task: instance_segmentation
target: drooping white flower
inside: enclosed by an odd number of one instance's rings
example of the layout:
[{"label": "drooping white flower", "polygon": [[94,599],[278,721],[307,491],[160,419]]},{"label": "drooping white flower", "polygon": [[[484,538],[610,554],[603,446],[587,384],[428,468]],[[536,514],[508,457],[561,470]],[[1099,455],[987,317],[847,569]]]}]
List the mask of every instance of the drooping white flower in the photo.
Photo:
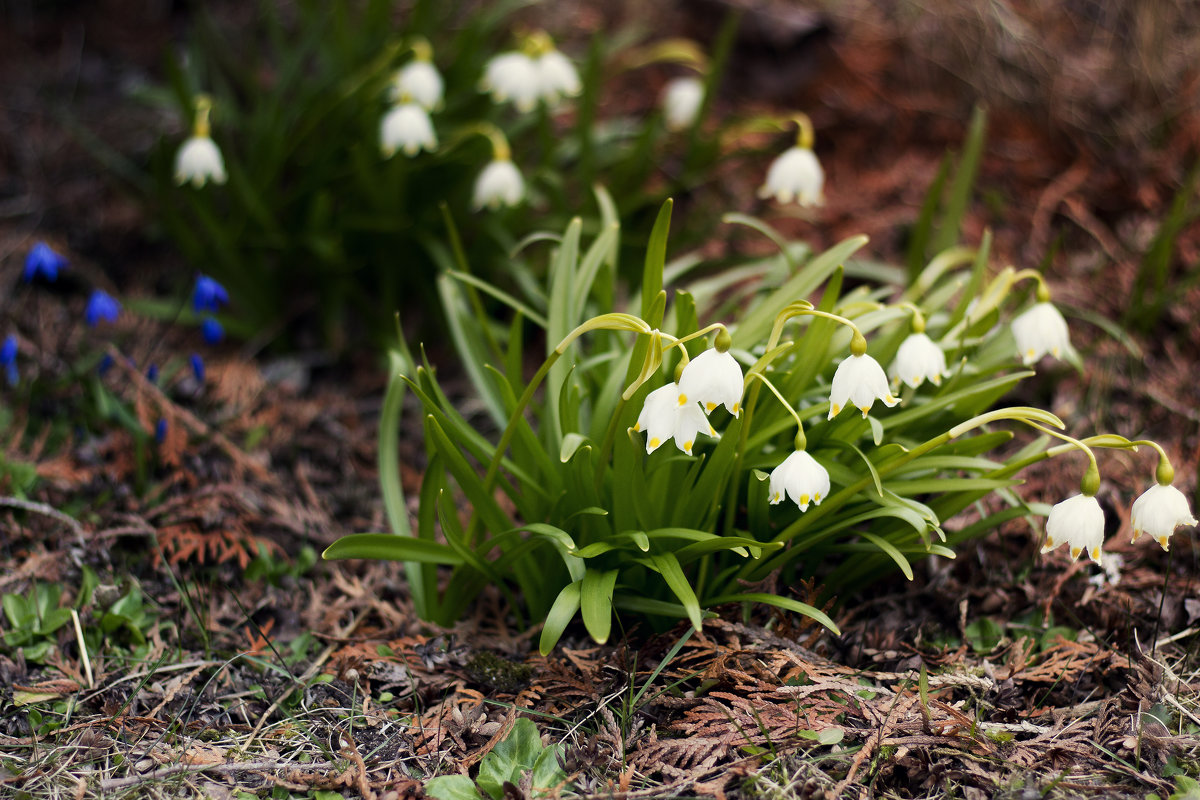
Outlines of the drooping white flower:
[{"label": "drooping white flower", "polygon": [[521,52],[511,51],[494,56],[486,65],[484,76],[480,84],[481,89],[491,94],[495,103],[512,102],[520,112],[529,112],[535,107],[542,89],[542,80],[540,72],[533,59]]},{"label": "drooping white flower", "polygon": [[803,449],[794,452],[771,472],[769,483],[769,503],[774,504],[781,502],[785,494],[798,505],[801,511],[806,511],[811,503],[818,505],[830,492],[830,480],[827,470]]},{"label": "drooping white flower", "polygon": [[1046,540],[1041,550],[1043,554],[1067,543],[1073,560],[1084,552],[1094,563],[1101,564],[1101,548],[1104,536],[1104,513],[1095,497],[1077,494],[1053,506],[1046,522]]},{"label": "drooping white flower", "polygon": [[494,159],[482,170],[475,182],[473,196],[473,206],[476,211],[485,207],[495,210],[503,206],[516,206],[522,202],[525,190],[524,180],[520,172],[510,159]]},{"label": "drooping white flower", "polygon": [[197,188],[201,187],[209,180],[217,184],[222,184],[227,180],[222,154],[213,140],[208,136],[195,135],[186,140],[177,153],[174,170],[176,183],[181,185],[189,181]]},{"label": "drooping white flower", "polygon": [[1141,534],[1145,533],[1157,541],[1164,550],[1169,550],[1169,538],[1179,525],[1195,526],[1198,522],[1193,516],[1186,496],[1172,485],[1156,484],[1133,502],[1131,513],[1133,535],[1132,540],[1136,541]]},{"label": "drooping white flower", "polygon": [[902,381],[915,389],[927,378],[935,385],[940,385],[942,376],[946,371],[945,355],[941,348],[924,332],[910,334],[902,343],[888,372],[893,382]]},{"label": "drooping white flower", "polygon": [[1012,329],[1018,352],[1026,366],[1035,363],[1048,353],[1059,359],[1071,349],[1067,323],[1056,307],[1049,302],[1038,302],[1013,320]]},{"label": "drooping white flower", "polygon": [[564,97],[573,97],[580,94],[582,87],[578,73],[573,63],[559,50],[551,48],[539,56],[535,62],[539,79],[539,93],[543,101],[549,106],[554,106]]},{"label": "drooping white flower", "polygon": [[891,408],[900,402],[890,391],[887,378],[882,368],[872,356],[864,355],[850,355],[838,365],[832,381],[828,419],[832,419],[849,403],[861,410],[863,417],[866,418],[874,400],[879,399]]},{"label": "drooping white flower", "polygon": [[811,149],[797,145],[790,148],[776,158],[769,168],[764,185],[759,190],[760,197],[766,198],[773,197],[781,203],[797,202],[801,206],[823,205],[824,172],[817,158]]},{"label": "drooping white flower", "polygon": [[436,150],[438,143],[428,112],[414,101],[393,107],[381,120],[380,133],[381,147],[384,157],[391,157],[397,150],[401,150],[408,156],[414,156],[423,148],[429,151]]},{"label": "drooping white flower", "polygon": [[433,111],[441,106],[444,88],[443,79],[436,67],[430,61],[418,59],[406,64],[393,75],[390,97],[393,102],[404,102],[408,99],[418,104],[427,111]]},{"label": "drooping white flower", "polygon": [[662,95],[662,102],[665,124],[668,129],[674,131],[686,130],[694,124],[704,99],[704,82],[697,77],[687,76],[673,79],[665,85]]},{"label": "drooping white flower", "polygon": [[678,383],[680,393],[678,401],[680,405],[691,402],[698,402],[706,414],[722,404],[736,417],[740,414],[740,402],[743,390],[743,377],[741,367],[733,356],[727,352],[720,352],[715,348],[710,348],[691,360],[683,370]]},{"label": "drooping white flower", "polygon": [[648,394],[634,429],[636,431],[645,431],[647,437],[646,448],[648,455],[672,437],[680,450],[691,455],[696,436],[700,433],[716,436],[705,415],[695,402],[679,403],[680,390],[678,384],[671,382]]}]

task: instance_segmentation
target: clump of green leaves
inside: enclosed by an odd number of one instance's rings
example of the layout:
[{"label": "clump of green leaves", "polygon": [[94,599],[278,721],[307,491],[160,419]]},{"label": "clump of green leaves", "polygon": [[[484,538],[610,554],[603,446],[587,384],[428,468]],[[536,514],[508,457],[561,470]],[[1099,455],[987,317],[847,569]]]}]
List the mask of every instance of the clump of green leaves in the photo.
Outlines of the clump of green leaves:
[{"label": "clump of green leaves", "polygon": [[9,648],[22,650],[26,660],[32,662],[42,662],[56,645],[57,631],[72,622],[71,608],[60,606],[63,588],[59,583],[34,582],[27,594],[5,593],[1,600],[9,629],[4,634],[4,644]]},{"label": "clump of green leaves", "polygon": [[435,777],[424,784],[426,794],[439,800],[478,800],[482,797],[500,800],[515,796],[534,798],[559,796],[569,780],[559,763],[562,753],[562,744],[543,745],[536,726],[531,720],[524,717],[517,719],[507,737],[493,748],[482,760],[477,778],[473,780],[464,774]]}]

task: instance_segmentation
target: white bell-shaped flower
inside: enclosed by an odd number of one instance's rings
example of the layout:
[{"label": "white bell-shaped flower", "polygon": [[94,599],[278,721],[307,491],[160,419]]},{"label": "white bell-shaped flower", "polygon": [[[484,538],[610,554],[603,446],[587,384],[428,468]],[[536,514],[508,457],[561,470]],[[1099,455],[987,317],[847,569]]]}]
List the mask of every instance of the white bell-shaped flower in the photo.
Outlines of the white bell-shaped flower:
[{"label": "white bell-shaped flower", "polygon": [[439,144],[429,115],[425,108],[413,101],[393,107],[382,119],[380,129],[380,137],[382,153],[386,157],[391,157],[397,150],[401,150],[408,156],[414,156],[423,148],[429,151],[435,150]]},{"label": "white bell-shaped flower", "polygon": [[475,182],[473,196],[473,206],[476,211],[485,207],[494,210],[506,206],[515,206],[520,204],[524,198],[525,186],[523,178],[517,167],[509,159],[494,159],[482,170]]},{"label": "white bell-shaped flower", "polygon": [[542,79],[540,71],[532,58],[522,52],[512,51],[494,56],[486,65],[484,76],[480,84],[481,89],[491,94],[495,103],[512,102],[520,112],[530,112],[536,105],[542,90]]},{"label": "white bell-shaped flower", "polygon": [[680,450],[690,455],[697,435],[703,432],[715,437],[716,433],[697,404],[693,402],[679,403],[680,392],[678,384],[671,382],[651,392],[647,396],[634,429],[639,432],[643,431],[647,434],[646,448],[648,455],[672,437]]},{"label": "white bell-shaped flower", "polygon": [[1014,319],[1012,323],[1012,329],[1018,352],[1026,365],[1034,364],[1047,354],[1059,359],[1071,349],[1067,324],[1061,313],[1054,305],[1047,301],[1037,303]]},{"label": "white bell-shaped flower", "polygon": [[793,146],[776,158],[768,170],[765,182],[759,191],[759,195],[764,198],[773,197],[781,203],[797,202],[801,206],[823,205],[824,172],[815,154],[809,147]]},{"label": "white bell-shaped flower", "polygon": [[877,361],[871,355],[850,355],[838,365],[832,381],[828,419],[833,419],[848,403],[861,410],[863,417],[867,417],[869,410],[877,398],[890,407],[897,405],[900,401],[890,391],[886,374]]},{"label": "white bell-shaped flower", "polygon": [[690,128],[695,122],[704,100],[704,82],[695,76],[674,78],[665,85],[662,95],[662,103],[665,125],[670,131],[681,131]]},{"label": "white bell-shaped flower", "polygon": [[549,106],[554,106],[564,97],[573,97],[579,95],[582,90],[582,85],[577,71],[570,59],[557,49],[549,49],[538,57],[535,62],[539,78],[539,93],[543,101]]},{"label": "white bell-shaped flower", "polygon": [[393,102],[405,102],[406,98],[418,104],[427,111],[437,110],[442,104],[444,88],[443,78],[438,70],[430,61],[418,59],[407,64],[396,72],[393,77],[390,97]]},{"label": "white bell-shaped flower", "polygon": [[181,185],[189,181],[197,188],[201,187],[209,180],[217,184],[223,184],[227,178],[222,154],[213,140],[206,136],[193,136],[186,140],[177,153],[174,170],[176,183]]},{"label": "white bell-shaped flower", "polygon": [[827,470],[803,449],[794,452],[771,472],[769,482],[769,501],[772,505],[781,502],[785,495],[795,502],[803,513],[811,503],[818,505],[830,492],[830,480]]},{"label": "white bell-shaped flower", "polygon": [[1041,550],[1044,554],[1066,543],[1069,547],[1072,559],[1077,559],[1084,552],[1094,563],[1101,564],[1101,548],[1104,536],[1104,513],[1095,497],[1077,494],[1053,506],[1046,521],[1046,540]]},{"label": "white bell-shaped flower", "polygon": [[706,414],[723,404],[736,418],[740,413],[740,402],[743,390],[743,376],[741,366],[729,352],[720,352],[715,348],[710,348],[691,360],[683,370],[678,383],[680,393],[678,401],[680,405],[691,402],[698,402]]},{"label": "white bell-shaped flower", "polygon": [[926,378],[936,385],[940,385],[942,376],[946,371],[946,362],[944,352],[925,332],[916,332],[907,337],[899,348],[889,371],[890,376],[894,383],[901,381],[916,389]]},{"label": "white bell-shaped flower", "polygon": [[1136,541],[1141,534],[1145,533],[1158,542],[1164,550],[1169,549],[1169,538],[1179,525],[1194,526],[1198,522],[1193,516],[1186,496],[1172,485],[1155,484],[1133,502],[1131,512],[1133,535],[1132,540]]}]

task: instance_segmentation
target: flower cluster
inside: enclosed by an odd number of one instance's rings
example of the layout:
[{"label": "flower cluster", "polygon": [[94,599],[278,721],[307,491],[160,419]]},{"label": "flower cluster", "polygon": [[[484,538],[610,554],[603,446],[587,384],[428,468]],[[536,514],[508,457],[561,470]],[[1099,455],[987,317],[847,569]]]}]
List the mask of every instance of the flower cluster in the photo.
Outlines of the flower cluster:
[{"label": "flower cluster", "polygon": [[393,76],[389,90],[389,100],[393,105],[380,122],[380,143],[383,156],[390,159],[398,150],[411,158],[423,150],[431,152],[437,149],[439,143],[429,114],[442,106],[444,86],[442,76],[432,61],[432,48],[423,40],[416,40],[413,44],[414,59],[396,72]]}]

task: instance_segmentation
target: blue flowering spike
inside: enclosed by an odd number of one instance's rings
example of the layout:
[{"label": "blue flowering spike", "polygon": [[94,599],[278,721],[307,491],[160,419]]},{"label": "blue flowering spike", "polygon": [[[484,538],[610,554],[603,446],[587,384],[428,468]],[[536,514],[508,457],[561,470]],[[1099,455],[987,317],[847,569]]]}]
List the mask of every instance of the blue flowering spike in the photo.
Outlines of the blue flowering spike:
[{"label": "blue flowering spike", "polygon": [[97,367],[97,373],[101,376],[105,375],[114,364],[114,360],[112,356],[106,353],[100,361]]},{"label": "blue flowering spike", "polygon": [[168,429],[168,424],[167,419],[163,418],[158,420],[155,430],[155,437],[156,443],[161,444],[165,441]]},{"label": "blue flowering spike", "polygon": [[96,289],[89,298],[85,311],[85,322],[90,327],[96,327],[101,320],[111,323],[115,322],[120,312],[121,306],[117,300],[102,290]]},{"label": "blue flowering spike", "polygon": [[219,311],[221,306],[229,302],[229,296],[227,290],[218,282],[209,276],[198,274],[192,297],[193,308],[197,312],[208,311],[215,312]]},{"label": "blue flowering spike", "polygon": [[198,383],[203,383],[205,380],[205,367],[204,362],[199,354],[192,354],[190,358],[190,362],[193,374]]},{"label": "blue flowering spike", "polygon": [[11,334],[5,338],[2,346],[0,346],[0,364],[5,370],[9,386],[16,386],[19,380],[19,373],[16,363],[16,359],[18,351],[18,343],[15,335]]},{"label": "blue flowering spike", "polygon": [[157,364],[151,364],[146,371],[146,379],[151,383],[156,383],[159,375],[159,369]]},{"label": "blue flowering spike", "polygon": [[223,341],[225,334],[222,326],[219,321],[212,317],[205,317],[201,326],[202,337],[207,345],[216,345]]},{"label": "blue flowering spike", "polygon": [[68,260],[48,246],[45,242],[39,241],[31,249],[26,258],[21,279],[25,282],[31,282],[36,276],[41,275],[49,282],[55,281],[60,270],[67,266]]}]

